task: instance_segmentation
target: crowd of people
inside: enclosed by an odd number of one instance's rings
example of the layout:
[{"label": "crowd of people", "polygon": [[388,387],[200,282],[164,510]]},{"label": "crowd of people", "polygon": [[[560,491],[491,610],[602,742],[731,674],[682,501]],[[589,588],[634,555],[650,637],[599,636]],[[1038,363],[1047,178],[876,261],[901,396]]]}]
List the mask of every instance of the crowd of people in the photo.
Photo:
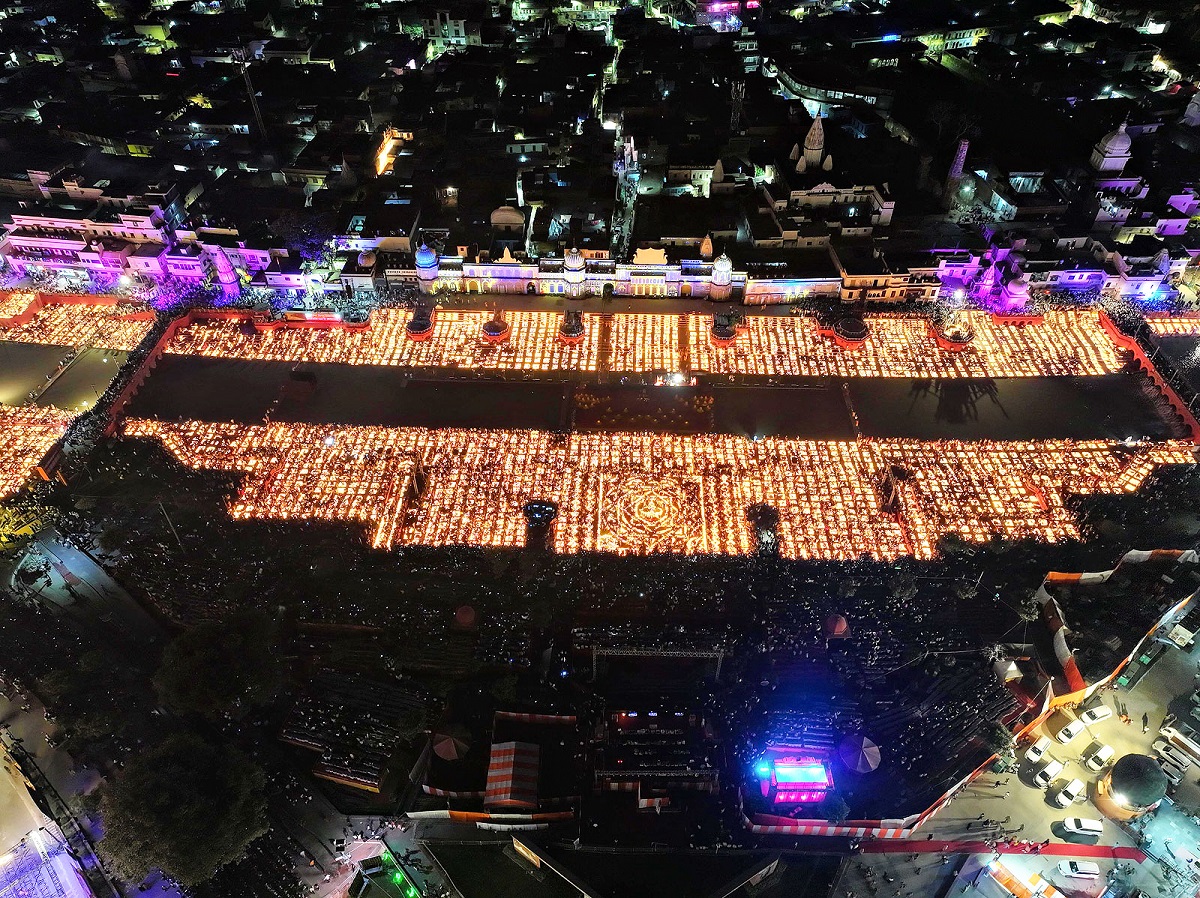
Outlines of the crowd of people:
[{"label": "crowd of people", "polygon": [[428,699],[421,691],[406,689],[396,682],[383,682],[343,673],[323,672],[313,677],[292,708],[280,732],[282,741],[320,753],[314,770],[315,775],[356,788],[379,791],[388,770],[388,765],[397,745],[411,738],[401,727],[401,718],[407,710],[424,714]]}]

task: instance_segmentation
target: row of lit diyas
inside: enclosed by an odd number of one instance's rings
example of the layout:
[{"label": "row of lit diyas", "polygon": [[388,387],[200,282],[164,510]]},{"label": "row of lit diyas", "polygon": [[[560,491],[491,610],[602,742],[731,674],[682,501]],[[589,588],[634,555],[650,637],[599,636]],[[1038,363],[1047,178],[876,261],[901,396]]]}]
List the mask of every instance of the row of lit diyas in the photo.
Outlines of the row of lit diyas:
[{"label": "row of lit diyas", "polygon": [[37,298],[37,293],[25,291],[14,291],[12,292],[0,292],[0,320],[12,318],[24,313]]},{"label": "row of lit diyas", "polygon": [[[682,367],[679,334],[680,317],[676,315],[656,314],[638,315],[616,315],[612,317],[611,339],[610,370],[638,372],[653,371],[679,371]],[[598,329],[598,319],[590,316],[584,319],[588,329]],[[690,316],[702,320],[707,320],[707,316]]]},{"label": "row of lit diyas", "polygon": [[105,304],[93,305],[65,303],[49,305],[41,309],[28,324],[15,327],[0,327],[0,341],[31,343],[72,347],[87,344],[112,350],[130,351],[138,346],[153,324],[152,318],[131,319],[129,308]]},{"label": "row of lit diyas", "polygon": [[1146,322],[1152,332],[1166,336],[1191,336],[1200,335],[1200,316],[1193,315],[1164,317],[1154,316],[1146,318]]},{"label": "row of lit diyas", "polygon": [[0,405],[0,499],[10,496],[26,483],[34,467],[39,464],[54,444],[64,433],[71,417],[70,413],[51,407],[11,407]]},{"label": "row of lit diyas", "polygon": [[701,318],[690,322],[692,369],[723,374],[939,377],[1010,377],[1108,374],[1121,370],[1122,358],[1093,311],[1047,312],[1043,323],[1020,325],[998,322],[986,313],[969,313],[974,339],[961,352],[943,352],[933,341],[925,318],[867,316],[870,334],[863,348],[849,352],[834,345],[829,338],[819,334],[812,319],[748,317],[744,331],[732,347],[715,347],[707,338],[707,322]]},{"label": "row of lit diyas", "polygon": [[167,349],[172,353],[260,360],[419,367],[448,367],[530,371],[595,370],[598,359],[598,328],[590,328],[581,342],[568,345],[556,339],[562,315],[551,312],[519,312],[506,315],[512,329],[509,339],[501,346],[483,342],[480,329],[491,316],[483,312],[438,311],[434,317],[433,334],[424,341],[413,341],[404,331],[412,313],[397,308],[373,311],[370,327],[324,329],[279,327],[248,335],[235,321],[202,321],[181,329]]},{"label": "row of lit diyas", "polygon": [[884,460],[905,472],[895,483],[915,555],[931,557],[940,536],[954,531],[969,541],[982,542],[995,533],[1012,539],[1031,538],[1051,542],[1079,536],[1075,521],[1063,502],[1064,493],[1082,494],[1121,489],[1122,467],[1106,442],[1019,443],[964,443],[942,442],[906,444],[895,449],[887,443],[878,445]]},{"label": "row of lit diyas", "polygon": [[[1100,441],[980,442],[889,440],[834,442],[771,438],[755,442],[731,435],[575,434],[564,439],[542,432],[445,429],[170,423],[131,418],[123,425],[126,436],[158,438],[188,467],[245,471],[246,477],[230,507],[234,518],[340,520],[365,524],[376,547],[410,544],[518,547],[524,543],[523,505],[533,499],[549,499],[560,505],[554,545],[557,551],[747,553],[754,545],[745,510],[765,502],[780,512],[779,547],[787,558],[933,557],[940,536],[951,532],[980,543],[994,535],[1055,541],[1078,536],[1077,522],[1064,501],[1064,495],[1135,490],[1157,465],[1192,462],[1191,445],[1178,441],[1132,451]],[[893,490],[884,475],[897,470]],[[409,485],[425,484],[419,499]]]},{"label": "row of lit diyas", "polygon": [[[619,372],[690,371],[711,373],[786,376],[1010,377],[1108,374],[1121,370],[1122,358],[1093,311],[1048,312],[1042,323],[1019,326],[999,323],[985,313],[970,313],[974,339],[964,351],[950,352],[939,349],[924,318],[867,317],[871,333],[863,347],[847,351],[819,333],[815,318],[752,316],[732,346],[718,347],[710,342],[710,317],[623,313],[611,316],[606,369]],[[480,332],[491,313],[438,311],[430,339],[415,343],[403,330],[411,314],[403,309],[375,311],[370,328],[278,328],[250,334],[231,321],[200,322],[180,331],[168,350],[175,353],[263,360],[518,370],[598,370],[602,351],[600,315],[585,315],[586,337],[579,345],[565,345],[556,338],[562,315],[550,312],[511,311],[505,314],[513,332],[500,348],[484,342]]]}]

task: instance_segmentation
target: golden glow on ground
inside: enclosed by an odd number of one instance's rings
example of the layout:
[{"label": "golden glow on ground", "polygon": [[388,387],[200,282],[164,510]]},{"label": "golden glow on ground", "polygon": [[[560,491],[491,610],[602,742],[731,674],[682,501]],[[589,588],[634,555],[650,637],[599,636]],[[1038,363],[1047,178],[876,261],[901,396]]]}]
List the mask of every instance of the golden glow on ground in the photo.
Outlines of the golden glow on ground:
[{"label": "golden glow on ground", "polygon": [[169,353],[242,359],[362,365],[450,367],[510,370],[596,370],[599,328],[591,327],[583,342],[567,346],[555,340],[562,315],[552,312],[518,312],[505,315],[513,330],[507,344],[486,344],[481,337],[481,326],[492,317],[490,312],[436,312],[433,334],[425,341],[415,342],[406,337],[405,326],[412,316],[407,310],[385,309],[373,311],[371,327],[360,329],[339,328],[321,329],[281,327],[253,334],[237,322],[224,320],[198,322],[179,330],[167,349]]},{"label": "golden glow on ground", "polygon": [[[523,504],[532,499],[550,499],[560,506],[555,538],[556,551],[748,553],[754,546],[744,510],[755,503],[768,503],[780,511],[779,548],[787,558],[932,557],[939,536],[953,531],[974,542],[994,535],[1055,541],[1079,536],[1076,518],[1064,505],[1067,495],[1135,491],[1157,465],[1193,462],[1191,443],[1175,442],[1128,451],[1102,441],[978,442],[891,440],[836,442],[772,438],[755,441],[724,435],[687,436],[634,433],[552,435],[545,432],[326,426],[294,424],[240,425],[129,419],[123,426],[124,436],[158,439],[182,464],[199,469],[241,471],[247,475],[229,510],[235,519],[324,519],[362,523],[376,548],[410,544],[518,547],[524,544]],[[895,472],[894,515],[884,511],[885,473]]]},{"label": "golden glow on ground", "polygon": [[96,305],[69,303],[48,305],[37,313],[29,323],[16,327],[0,327],[0,341],[66,346],[90,345],[106,349],[130,351],[136,348],[154,324],[150,317],[143,320],[129,318],[130,307],[100,304]]},{"label": "golden glow on ground", "polygon": [[0,320],[11,318],[21,314],[37,299],[37,294],[32,292],[14,291],[16,292],[0,293]]},{"label": "golden glow on ground", "polygon": [[1189,336],[1200,335],[1200,316],[1192,315],[1188,316],[1158,317],[1146,317],[1146,322],[1152,332],[1163,336]]},{"label": "golden glow on ground", "polygon": [[491,312],[437,311],[433,335],[423,343],[410,341],[403,330],[411,314],[398,308],[374,311],[370,327],[359,329],[278,328],[255,334],[235,321],[205,321],[181,329],[167,350],[174,353],[257,360],[538,371],[565,370],[634,372],[679,371],[782,376],[1004,377],[1103,375],[1121,371],[1123,358],[1092,311],[1050,312],[1042,324],[1018,325],[997,323],[985,313],[966,313],[976,336],[969,348],[955,354],[938,348],[924,318],[867,316],[872,334],[861,349],[850,352],[819,333],[813,317],[748,316],[747,329],[726,349],[711,345],[708,330],[712,317],[647,314],[585,315],[586,339],[578,345],[564,346],[555,340],[562,314],[557,312],[510,311],[505,314],[513,329],[509,343],[499,346],[484,343],[479,333]]},{"label": "golden glow on ground", "polygon": [[38,465],[57,440],[62,436],[72,415],[62,410],[50,407],[11,407],[0,405],[0,499],[10,496],[26,483],[33,468]]}]

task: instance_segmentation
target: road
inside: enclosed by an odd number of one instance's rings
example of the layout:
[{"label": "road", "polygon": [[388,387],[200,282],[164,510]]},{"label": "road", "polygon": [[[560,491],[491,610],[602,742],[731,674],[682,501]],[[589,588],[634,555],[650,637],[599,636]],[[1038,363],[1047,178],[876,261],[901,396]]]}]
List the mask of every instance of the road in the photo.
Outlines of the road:
[{"label": "road", "polygon": [[115,639],[141,648],[165,640],[166,633],[158,622],[136,602],[120,584],[115,581],[90,554],[72,545],[53,527],[38,534],[27,549],[26,556],[40,555],[50,561],[51,572],[32,587],[27,587],[14,576],[7,585],[20,595],[38,600],[51,612],[72,614],[109,633]]}]

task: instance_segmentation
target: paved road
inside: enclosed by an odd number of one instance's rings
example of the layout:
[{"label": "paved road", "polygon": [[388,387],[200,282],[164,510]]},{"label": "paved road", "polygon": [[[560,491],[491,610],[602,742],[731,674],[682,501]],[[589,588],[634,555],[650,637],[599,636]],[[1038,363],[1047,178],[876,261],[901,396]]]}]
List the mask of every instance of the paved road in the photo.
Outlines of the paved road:
[{"label": "paved road", "polygon": [[[167,636],[163,629],[93,557],[67,542],[57,530],[50,528],[39,533],[27,550],[27,554],[38,553],[51,561],[51,572],[48,578],[34,587],[35,596],[51,611],[76,615],[109,632],[115,639],[141,647],[162,641]],[[14,582],[9,585],[21,592],[20,585]]]}]

